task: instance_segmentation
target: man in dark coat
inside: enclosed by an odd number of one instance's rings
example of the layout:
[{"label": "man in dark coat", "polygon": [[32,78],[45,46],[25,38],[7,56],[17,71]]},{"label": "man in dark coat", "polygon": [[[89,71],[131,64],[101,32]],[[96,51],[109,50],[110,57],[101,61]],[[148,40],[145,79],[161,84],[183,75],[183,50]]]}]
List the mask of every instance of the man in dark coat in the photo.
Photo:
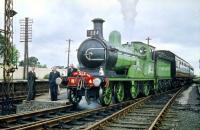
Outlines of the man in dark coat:
[{"label": "man in dark coat", "polygon": [[49,77],[49,83],[50,89],[51,101],[56,101],[57,100],[58,90],[58,84],[56,84],[56,80],[59,76],[60,78],[60,74],[56,69],[56,67],[53,67],[52,72],[50,72]]},{"label": "man in dark coat", "polygon": [[36,84],[35,80],[37,79],[35,71],[35,67],[32,67],[32,69],[29,73],[28,71],[28,77],[27,78],[28,82],[27,80],[28,86],[28,92],[27,101],[34,100],[35,99],[36,91]]}]

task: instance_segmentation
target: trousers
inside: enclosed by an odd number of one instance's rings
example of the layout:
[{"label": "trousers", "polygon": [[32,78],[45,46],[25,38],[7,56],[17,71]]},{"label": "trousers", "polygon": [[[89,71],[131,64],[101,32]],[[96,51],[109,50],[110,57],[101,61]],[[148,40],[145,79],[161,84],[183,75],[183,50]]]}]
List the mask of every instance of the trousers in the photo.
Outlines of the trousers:
[{"label": "trousers", "polygon": [[28,84],[28,92],[27,101],[34,100],[35,98],[36,92],[35,85],[33,84]]},{"label": "trousers", "polygon": [[54,84],[50,84],[50,89],[51,101],[57,101],[58,89],[58,85]]}]

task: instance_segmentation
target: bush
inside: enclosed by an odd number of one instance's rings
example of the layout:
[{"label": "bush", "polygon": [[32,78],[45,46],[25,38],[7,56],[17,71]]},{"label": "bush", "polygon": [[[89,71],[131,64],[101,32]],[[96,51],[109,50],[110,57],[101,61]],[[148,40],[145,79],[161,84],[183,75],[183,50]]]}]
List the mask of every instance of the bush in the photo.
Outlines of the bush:
[{"label": "bush", "polygon": [[48,79],[49,78],[49,74],[46,74],[43,79]]}]

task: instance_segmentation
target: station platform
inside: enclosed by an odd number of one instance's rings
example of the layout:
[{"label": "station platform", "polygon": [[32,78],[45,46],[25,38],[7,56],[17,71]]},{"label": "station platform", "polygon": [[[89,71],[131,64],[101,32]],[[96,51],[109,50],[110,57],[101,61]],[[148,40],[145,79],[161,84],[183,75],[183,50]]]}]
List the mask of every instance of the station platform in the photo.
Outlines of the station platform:
[{"label": "station platform", "polygon": [[58,100],[56,101],[51,101],[49,93],[42,94],[41,96],[37,96],[35,99],[35,100],[28,101],[24,100],[22,103],[22,104],[17,105],[17,108],[16,113],[27,112],[33,111],[37,111],[43,109],[47,109],[56,107],[61,106],[65,106],[69,102],[67,98],[67,89],[65,88],[61,88],[60,90],[60,94],[58,96]]},{"label": "station platform", "polygon": [[178,103],[178,104],[185,105],[195,105],[193,106],[197,105],[197,107],[200,103],[200,84],[193,84],[189,87],[183,92],[182,93],[176,100]]},{"label": "station platform", "polygon": [[[66,103],[67,100],[68,102],[67,97],[67,89],[65,88],[60,88],[60,93],[58,95],[58,100],[55,102],[61,102],[59,103],[64,102]],[[35,98],[35,101],[51,101],[50,94],[48,93],[46,93],[42,95]]]}]

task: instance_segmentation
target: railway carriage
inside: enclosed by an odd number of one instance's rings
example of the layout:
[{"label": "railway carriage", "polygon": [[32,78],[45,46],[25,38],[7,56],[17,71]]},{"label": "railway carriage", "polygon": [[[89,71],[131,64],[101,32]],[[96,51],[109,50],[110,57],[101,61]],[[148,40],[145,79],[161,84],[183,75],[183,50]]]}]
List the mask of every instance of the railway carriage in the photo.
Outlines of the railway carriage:
[{"label": "railway carriage", "polygon": [[115,31],[111,32],[109,36],[109,41],[106,41],[103,36],[103,24],[104,20],[99,18],[92,20],[94,24],[94,29],[86,31],[89,38],[82,42],[78,50],[77,57],[79,62],[80,70],[81,71],[73,72],[72,76],[67,77],[67,82],[65,84],[69,90],[69,100],[74,104],[78,104],[84,95],[88,103],[92,99],[99,100],[102,105],[110,105],[114,96],[115,102],[121,102],[127,99],[133,98],[137,98],[140,93],[145,96],[148,96],[151,92],[155,92],[164,91],[173,87],[176,87],[185,81],[184,83],[191,81],[193,74],[193,69],[190,64],[185,61],[173,53],[169,51],[164,50],[160,50],[156,51],[154,47],[139,41],[121,44],[121,36],[119,32]]}]

